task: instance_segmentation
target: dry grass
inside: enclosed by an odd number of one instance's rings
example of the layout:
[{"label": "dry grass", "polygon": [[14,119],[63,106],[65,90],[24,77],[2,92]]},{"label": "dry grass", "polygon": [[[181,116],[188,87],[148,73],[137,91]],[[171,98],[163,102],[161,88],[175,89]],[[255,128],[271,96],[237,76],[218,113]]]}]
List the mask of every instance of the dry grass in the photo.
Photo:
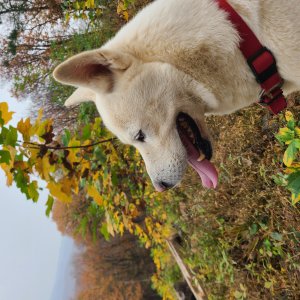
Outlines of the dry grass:
[{"label": "dry grass", "polygon": [[[300,206],[292,207],[290,200],[290,196],[288,192],[274,183],[272,176],[281,171],[283,150],[275,140],[274,135],[277,131],[282,121],[282,116],[272,117],[257,105],[229,116],[208,118],[215,143],[215,164],[219,166],[220,182],[217,191],[207,191],[202,188],[198,176],[191,171],[186,177],[181,191],[186,196],[186,201],[179,204],[180,218],[180,223],[186,234],[186,260],[194,269],[211,299],[300,299]],[[295,106],[292,110],[297,118],[300,119],[300,106]]]}]

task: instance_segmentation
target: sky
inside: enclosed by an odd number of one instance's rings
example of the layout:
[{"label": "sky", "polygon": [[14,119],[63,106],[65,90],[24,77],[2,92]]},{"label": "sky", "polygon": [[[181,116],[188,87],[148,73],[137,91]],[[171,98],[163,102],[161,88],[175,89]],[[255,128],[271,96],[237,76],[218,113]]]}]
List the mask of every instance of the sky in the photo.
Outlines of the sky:
[{"label": "sky", "polygon": [[[40,198],[38,203],[26,200],[26,198],[15,186],[11,187],[7,187],[4,173],[0,169],[0,234],[1,238],[0,251],[0,300],[68,300],[74,287],[71,271],[72,267],[72,256],[75,249],[73,242],[59,233],[54,222],[45,216],[45,205],[47,197],[47,189],[40,193]],[[19,102],[9,96],[9,85],[3,83],[0,87],[0,102],[8,102],[10,110],[15,112],[12,123],[14,126],[23,117],[27,117],[30,100]],[[67,282],[68,291],[61,291],[65,293],[62,299],[59,292],[61,289],[57,284],[57,278],[60,278],[59,282]]]}]

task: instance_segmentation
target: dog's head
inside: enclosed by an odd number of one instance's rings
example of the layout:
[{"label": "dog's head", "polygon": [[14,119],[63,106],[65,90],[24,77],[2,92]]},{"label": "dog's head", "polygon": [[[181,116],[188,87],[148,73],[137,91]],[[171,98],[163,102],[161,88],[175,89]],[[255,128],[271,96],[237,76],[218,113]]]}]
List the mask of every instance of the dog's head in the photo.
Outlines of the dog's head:
[{"label": "dog's head", "polygon": [[147,170],[156,189],[162,191],[176,185],[182,178],[188,163],[199,173],[205,187],[215,187],[217,183],[217,174],[215,169],[209,161],[212,155],[212,150],[204,120],[204,106],[188,88],[189,82],[182,73],[170,65],[158,62],[143,63],[130,55],[112,51],[99,49],[82,53],[69,59],[57,67],[54,72],[55,79],[65,84],[72,85],[78,88],[65,104],[69,106],[85,101],[94,101],[106,126],[124,143],[133,145],[139,150],[145,162]]}]

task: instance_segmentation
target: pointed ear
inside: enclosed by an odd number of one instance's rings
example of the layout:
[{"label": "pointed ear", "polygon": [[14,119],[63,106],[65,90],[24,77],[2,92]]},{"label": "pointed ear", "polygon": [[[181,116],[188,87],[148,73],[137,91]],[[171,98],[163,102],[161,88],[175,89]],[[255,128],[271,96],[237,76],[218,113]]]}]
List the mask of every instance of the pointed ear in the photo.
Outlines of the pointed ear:
[{"label": "pointed ear", "polygon": [[114,51],[99,49],[81,53],[70,58],[61,64],[54,70],[53,75],[56,80],[64,84],[80,87],[90,88],[99,90],[102,92],[108,92],[113,89],[114,81],[114,77],[118,71],[124,71],[132,64],[132,58],[128,55]]},{"label": "pointed ear", "polygon": [[67,99],[64,105],[68,107],[74,105],[78,104],[82,102],[94,101],[95,103],[96,98],[96,94],[92,90],[85,88],[80,87]]}]

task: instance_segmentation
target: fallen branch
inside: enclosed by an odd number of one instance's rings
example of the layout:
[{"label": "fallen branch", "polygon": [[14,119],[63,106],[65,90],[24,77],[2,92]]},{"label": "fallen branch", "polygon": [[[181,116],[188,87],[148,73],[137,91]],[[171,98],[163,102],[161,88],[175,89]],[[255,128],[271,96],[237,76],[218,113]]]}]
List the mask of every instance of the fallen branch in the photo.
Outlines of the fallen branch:
[{"label": "fallen branch", "polygon": [[190,270],[185,264],[181,258],[176,248],[176,246],[174,240],[166,240],[166,242],[176,262],[180,269],[183,276],[194,296],[196,300],[205,300],[206,298],[205,292],[197,281],[198,280],[194,280],[193,276]]}]

